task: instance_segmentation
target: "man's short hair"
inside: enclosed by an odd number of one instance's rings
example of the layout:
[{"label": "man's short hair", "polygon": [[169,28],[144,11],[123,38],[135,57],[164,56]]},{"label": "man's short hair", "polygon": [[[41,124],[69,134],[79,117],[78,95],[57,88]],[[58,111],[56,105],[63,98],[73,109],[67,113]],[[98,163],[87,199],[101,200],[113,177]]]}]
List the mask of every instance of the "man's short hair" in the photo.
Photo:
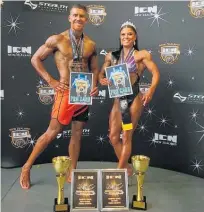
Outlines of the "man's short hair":
[{"label": "man's short hair", "polygon": [[81,9],[85,11],[87,14],[87,10],[86,6],[79,4],[75,4],[71,7],[70,12],[71,14],[71,10],[74,8]]}]

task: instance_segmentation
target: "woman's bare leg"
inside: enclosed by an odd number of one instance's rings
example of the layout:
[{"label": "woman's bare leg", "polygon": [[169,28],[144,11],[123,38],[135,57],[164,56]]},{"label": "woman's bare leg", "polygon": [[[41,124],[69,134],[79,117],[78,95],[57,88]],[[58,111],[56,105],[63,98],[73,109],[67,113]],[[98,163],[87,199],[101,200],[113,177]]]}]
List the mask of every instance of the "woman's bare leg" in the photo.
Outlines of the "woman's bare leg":
[{"label": "woman's bare leg", "polygon": [[124,168],[126,167],[130,156],[132,151],[132,137],[133,133],[136,128],[142,112],[143,110],[142,94],[140,92],[134,100],[130,108],[131,120],[132,120],[133,128],[132,130],[124,131],[123,133],[122,142],[122,146],[121,153],[119,161],[118,168]]}]

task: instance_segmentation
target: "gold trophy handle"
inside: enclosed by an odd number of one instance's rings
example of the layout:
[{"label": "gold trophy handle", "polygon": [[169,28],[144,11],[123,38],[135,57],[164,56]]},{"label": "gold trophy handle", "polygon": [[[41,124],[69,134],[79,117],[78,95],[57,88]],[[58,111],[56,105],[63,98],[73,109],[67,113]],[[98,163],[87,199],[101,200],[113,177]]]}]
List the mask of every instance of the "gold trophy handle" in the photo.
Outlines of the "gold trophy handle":
[{"label": "gold trophy handle", "polygon": [[57,178],[58,188],[58,194],[57,203],[58,205],[63,204],[64,204],[64,186],[66,178],[66,175],[57,175],[56,178]]},{"label": "gold trophy handle", "polygon": [[138,188],[137,197],[137,201],[143,201],[144,200],[143,195],[143,191],[144,177],[144,173],[138,172],[137,175],[137,180]]}]

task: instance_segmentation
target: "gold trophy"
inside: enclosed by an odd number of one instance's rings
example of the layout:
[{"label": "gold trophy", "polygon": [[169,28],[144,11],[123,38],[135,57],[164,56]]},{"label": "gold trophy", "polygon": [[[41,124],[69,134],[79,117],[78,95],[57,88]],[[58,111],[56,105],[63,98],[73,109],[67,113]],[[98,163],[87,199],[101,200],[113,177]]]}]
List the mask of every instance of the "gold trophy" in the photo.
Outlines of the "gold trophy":
[{"label": "gold trophy", "polygon": [[70,208],[68,202],[68,198],[64,198],[64,185],[66,180],[66,176],[71,166],[71,160],[69,157],[65,156],[60,156],[53,158],[52,161],[54,168],[56,172],[56,176],[58,185],[58,198],[55,198],[54,208],[54,212],[69,212],[70,210]]},{"label": "gold trophy", "polygon": [[132,209],[143,210],[147,210],[146,196],[143,196],[143,188],[145,172],[147,171],[149,165],[150,159],[149,157],[142,155],[134,155],[136,156],[132,156],[132,164],[136,172],[137,185],[138,189],[137,191],[137,195],[133,195],[132,205]]}]

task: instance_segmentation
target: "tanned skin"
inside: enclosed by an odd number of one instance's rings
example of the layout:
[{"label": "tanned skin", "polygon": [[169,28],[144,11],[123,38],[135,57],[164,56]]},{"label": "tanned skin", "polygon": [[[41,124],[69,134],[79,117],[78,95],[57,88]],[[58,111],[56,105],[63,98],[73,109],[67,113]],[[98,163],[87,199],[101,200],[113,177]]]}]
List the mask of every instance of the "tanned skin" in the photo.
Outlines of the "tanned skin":
[{"label": "tanned skin", "polygon": [[[118,168],[127,168],[128,174],[129,176],[132,175],[132,168],[128,163],[132,150],[132,139],[133,133],[136,128],[144,107],[150,102],[152,98],[157,86],[159,82],[160,76],[159,71],[157,65],[153,61],[150,53],[146,50],[139,51],[134,51],[134,55],[135,61],[137,68],[137,73],[141,76],[145,68],[152,74],[152,82],[148,92],[143,95],[139,92],[139,93],[135,98],[130,108],[131,120],[132,120],[133,130],[123,131],[122,142],[120,140],[120,136],[122,129],[122,119],[120,110],[119,99],[115,98],[111,113],[109,119],[109,128],[110,132],[109,137],[117,157],[119,161],[118,164]],[[120,35],[121,45],[123,46],[124,54],[124,58],[126,58],[130,50],[133,46],[134,42],[137,38],[134,30],[127,26],[121,30]],[[110,83],[107,78],[104,77],[105,72],[105,68],[112,65],[111,52],[106,55],[104,64],[103,65],[101,71],[99,75],[99,82],[103,85],[107,85]],[[130,74],[130,80],[132,85],[134,84],[138,77],[135,72]]]},{"label": "tanned skin", "polygon": [[[69,35],[68,30],[67,30],[57,35],[53,35],[49,37],[46,41],[36,52],[33,56],[31,60],[32,65],[40,76],[57,92],[63,92],[69,88],[69,79],[71,71],[77,71],[73,66],[73,62],[72,47]],[[31,154],[22,169],[20,180],[20,184],[23,189],[29,189],[31,184],[30,181],[30,170],[32,166],[36,159],[39,155],[56,137],[61,131],[64,126],[55,119],[51,119],[49,126],[45,133],[39,137],[35,145]],[[88,71],[88,61],[90,61],[90,68],[93,75],[93,88],[90,94],[92,96],[96,96],[98,93],[97,83],[98,75],[98,64],[97,57],[95,53],[96,49],[96,45],[88,36],[84,35],[84,45],[82,63],[83,71]],[[71,125],[72,134],[69,145],[68,150],[70,158],[71,156],[72,163],[70,173],[67,179],[69,183],[71,180],[71,170],[76,168],[79,155],[80,151],[82,131],[85,123],[78,121],[72,121],[72,127]],[[72,8],[68,19],[71,25],[70,29],[71,28],[77,41],[78,42],[83,32],[85,26],[87,22],[87,13],[85,10],[78,8]],[[53,78],[47,71],[43,64],[43,62],[48,56],[53,54],[54,52],[54,57],[55,63],[59,73],[59,80]]]}]

